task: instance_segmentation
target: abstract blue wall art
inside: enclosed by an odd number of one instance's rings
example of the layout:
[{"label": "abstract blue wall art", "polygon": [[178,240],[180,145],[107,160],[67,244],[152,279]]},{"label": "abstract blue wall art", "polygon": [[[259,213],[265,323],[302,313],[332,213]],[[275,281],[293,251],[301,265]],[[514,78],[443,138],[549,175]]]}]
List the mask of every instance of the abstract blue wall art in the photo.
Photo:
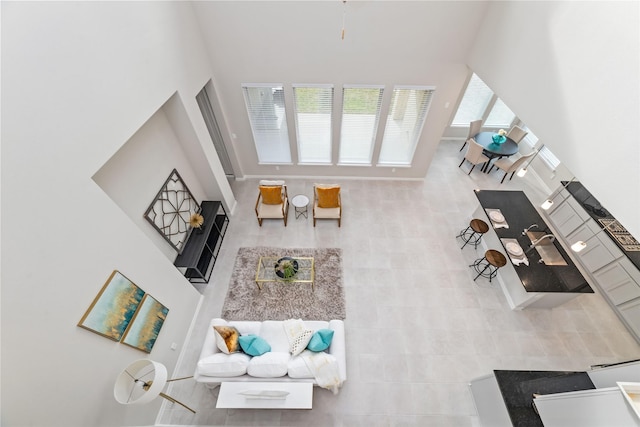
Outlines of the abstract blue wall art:
[{"label": "abstract blue wall art", "polygon": [[92,303],[79,322],[78,326],[99,334],[116,341],[120,341],[146,293],[118,271],[114,270]]},{"label": "abstract blue wall art", "polygon": [[146,294],[136,313],[122,339],[123,343],[143,351],[150,353],[153,347],[169,311],[169,309],[157,301],[151,295]]}]

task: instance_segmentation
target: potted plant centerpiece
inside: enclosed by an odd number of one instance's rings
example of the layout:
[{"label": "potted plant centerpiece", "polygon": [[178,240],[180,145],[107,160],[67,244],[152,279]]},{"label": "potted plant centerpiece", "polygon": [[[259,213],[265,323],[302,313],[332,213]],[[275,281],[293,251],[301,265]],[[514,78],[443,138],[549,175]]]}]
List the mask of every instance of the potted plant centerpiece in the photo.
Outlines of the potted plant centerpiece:
[{"label": "potted plant centerpiece", "polygon": [[293,280],[298,271],[298,261],[290,257],[283,257],[278,260],[275,265],[275,271],[276,275],[282,279],[287,280]]}]

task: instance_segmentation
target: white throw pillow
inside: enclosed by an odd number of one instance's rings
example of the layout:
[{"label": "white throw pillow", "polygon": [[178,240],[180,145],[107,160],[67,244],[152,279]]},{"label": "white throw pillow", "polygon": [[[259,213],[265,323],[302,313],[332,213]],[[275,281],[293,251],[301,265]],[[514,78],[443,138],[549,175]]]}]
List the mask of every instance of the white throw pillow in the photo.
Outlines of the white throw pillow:
[{"label": "white throw pillow", "polygon": [[266,186],[280,186],[285,184],[285,181],[283,180],[261,180],[259,183],[259,185]]},{"label": "white throw pillow", "polygon": [[295,356],[299,354],[305,350],[313,335],[313,330],[306,330],[301,332],[296,336],[294,338],[291,344],[290,349],[291,355]]},{"label": "white throw pillow", "polygon": [[290,359],[288,366],[288,376],[291,378],[314,378],[313,374],[308,367],[306,363],[302,357],[297,356]]},{"label": "white throw pillow", "polygon": [[246,374],[251,357],[243,353],[223,354],[225,353],[218,353],[201,359],[197,364],[197,370],[200,375],[218,377],[231,377],[240,376]]},{"label": "white throw pillow", "polygon": [[253,357],[250,361],[247,368],[247,372],[250,376],[262,378],[273,378],[285,376],[287,373],[290,356],[288,353],[278,352],[269,352],[262,355]]},{"label": "white throw pillow", "polygon": [[307,329],[302,319],[290,319],[282,321],[282,325],[289,342],[289,350],[292,355],[297,355],[305,349],[309,342],[313,334],[312,330]]}]

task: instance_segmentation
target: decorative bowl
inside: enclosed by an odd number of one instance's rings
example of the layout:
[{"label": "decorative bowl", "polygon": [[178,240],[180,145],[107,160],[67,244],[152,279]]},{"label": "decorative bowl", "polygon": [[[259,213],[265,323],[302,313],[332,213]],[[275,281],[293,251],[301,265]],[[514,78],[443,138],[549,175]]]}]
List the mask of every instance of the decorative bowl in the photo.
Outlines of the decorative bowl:
[{"label": "decorative bowl", "polygon": [[493,134],[492,137],[494,143],[501,144],[505,142],[507,137],[499,134]]}]

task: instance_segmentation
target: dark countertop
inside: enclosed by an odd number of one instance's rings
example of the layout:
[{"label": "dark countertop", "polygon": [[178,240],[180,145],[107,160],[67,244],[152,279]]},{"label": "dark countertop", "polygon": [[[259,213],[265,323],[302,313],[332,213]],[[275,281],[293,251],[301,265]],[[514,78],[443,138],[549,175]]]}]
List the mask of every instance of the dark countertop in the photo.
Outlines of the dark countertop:
[{"label": "dark countertop", "polygon": [[[563,266],[539,264],[540,257],[536,250],[528,252],[529,265],[513,266],[527,292],[594,293],[585,279],[561,245],[554,241],[554,244],[568,265]],[[550,232],[546,223],[524,193],[520,191],[474,190],[481,206],[485,209],[500,209],[510,227],[494,229],[499,238],[516,238],[525,251],[530,244],[528,237],[522,235],[522,231],[532,224],[539,224],[533,231],[545,231]],[[506,250],[503,245],[501,252],[507,256]]]},{"label": "dark countertop", "polygon": [[[595,197],[578,181],[572,181],[567,185],[567,190],[574,198],[597,223],[602,229],[605,226],[597,220],[601,219],[615,219],[615,217],[611,215],[609,211],[605,209]],[[640,269],[640,251],[628,251],[615,239],[605,232],[604,234],[608,236],[620,249],[629,259],[634,265]],[[561,184],[566,185],[566,180]]]},{"label": "dark countertop", "polygon": [[554,371],[522,371],[494,370],[494,374],[512,423],[514,427],[543,427],[542,421],[532,406],[533,394],[549,394],[592,389],[596,388],[586,372]]}]

